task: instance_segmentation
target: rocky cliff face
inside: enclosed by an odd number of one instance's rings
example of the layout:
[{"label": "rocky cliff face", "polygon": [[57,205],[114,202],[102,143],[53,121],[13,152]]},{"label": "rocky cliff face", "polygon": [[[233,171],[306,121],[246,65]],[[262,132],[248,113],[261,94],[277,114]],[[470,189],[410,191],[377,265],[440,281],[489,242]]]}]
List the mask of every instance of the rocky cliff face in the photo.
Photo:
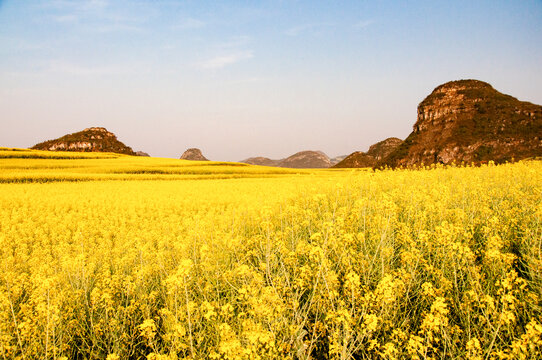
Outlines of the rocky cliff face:
[{"label": "rocky cliff face", "polygon": [[180,158],[181,159],[185,160],[202,161],[208,161],[208,159],[204,157],[200,149],[194,148],[189,148],[184,152]]},{"label": "rocky cliff face", "polygon": [[34,145],[32,149],[55,151],[67,151],[90,152],[111,152],[131,155],[135,155],[133,150],[118,140],[116,136],[102,127],[90,127],[82,131],[66,135],[54,140],[50,140]]},{"label": "rocky cliff face", "polygon": [[542,106],[520,101],[511,96],[500,93],[489,84],[478,80],[460,80],[446,83],[439,86],[419,104],[417,120],[409,137],[394,151],[386,158],[379,162],[377,166],[386,165],[394,167],[417,165],[421,164],[462,162],[477,163],[491,160],[499,162],[542,156]]},{"label": "rocky cliff face", "polygon": [[359,151],[351,154],[333,167],[339,168],[355,168],[372,167],[385,158],[399,146],[401,145],[403,141],[397,138],[389,138],[372,145],[366,153]]}]

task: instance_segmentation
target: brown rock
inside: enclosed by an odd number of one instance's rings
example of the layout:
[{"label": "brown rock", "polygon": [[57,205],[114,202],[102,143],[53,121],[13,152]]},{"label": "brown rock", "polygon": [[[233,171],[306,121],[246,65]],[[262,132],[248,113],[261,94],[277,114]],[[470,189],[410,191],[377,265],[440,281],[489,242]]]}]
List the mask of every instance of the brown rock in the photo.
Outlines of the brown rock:
[{"label": "brown rock", "polygon": [[334,166],[338,168],[356,168],[373,167],[379,161],[385,158],[404,142],[400,139],[391,137],[372,145],[366,153],[360,151],[352,153],[343,160]]},{"label": "brown rock", "polygon": [[338,156],[331,158],[330,159],[330,163],[331,161],[332,166],[337,164],[346,158],[349,155],[340,155],[342,156]]},{"label": "brown rock", "polygon": [[322,152],[318,151],[303,151],[295,154],[285,159],[279,161],[278,165],[279,167],[296,168],[329,168],[331,164],[329,157]]},{"label": "brown rock", "polygon": [[90,127],[82,131],[66,135],[54,140],[50,140],[34,145],[32,149],[55,151],[93,152],[109,152],[126,154],[131,155],[135,155],[135,152],[131,148],[120,142],[114,134],[101,127]]},{"label": "brown rock", "polygon": [[204,157],[200,149],[194,148],[189,148],[184,152],[180,158],[181,159],[185,160],[202,161],[209,161],[208,159]]},{"label": "brown rock", "polygon": [[278,166],[278,165],[281,160],[274,160],[264,157],[252,157],[247,159],[240,161],[241,163],[245,163],[253,165],[268,166]]},{"label": "brown rock", "polygon": [[448,164],[454,162],[478,163],[492,160],[498,163],[508,161],[542,156],[542,106],[518,100],[511,96],[500,93],[489,84],[478,80],[460,80],[446,83],[439,86],[419,104],[417,120],[413,127],[413,131],[404,142],[386,158],[379,162],[377,166],[410,166],[422,164],[441,163]]}]

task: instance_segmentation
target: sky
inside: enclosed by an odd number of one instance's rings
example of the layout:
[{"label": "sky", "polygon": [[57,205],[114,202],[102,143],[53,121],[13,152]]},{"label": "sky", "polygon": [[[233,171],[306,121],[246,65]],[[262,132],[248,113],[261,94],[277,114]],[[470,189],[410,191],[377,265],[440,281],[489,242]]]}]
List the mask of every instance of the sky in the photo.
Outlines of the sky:
[{"label": "sky", "polygon": [[254,1],[95,0],[79,1],[58,0],[40,1],[0,0],[0,146],[23,148],[92,126],[104,126],[127,145],[155,156],[177,158],[188,148],[197,147],[211,160],[236,161],[254,156],[280,159],[302,150],[321,150],[331,157],[367,150],[370,145],[389,137],[407,138],[416,119],[417,105],[437,86],[451,80],[476,79],[488,82],[499,91],[533,103],[542,104],[542,1],[459,0],[451,1],[317,1],[274,0]]}]

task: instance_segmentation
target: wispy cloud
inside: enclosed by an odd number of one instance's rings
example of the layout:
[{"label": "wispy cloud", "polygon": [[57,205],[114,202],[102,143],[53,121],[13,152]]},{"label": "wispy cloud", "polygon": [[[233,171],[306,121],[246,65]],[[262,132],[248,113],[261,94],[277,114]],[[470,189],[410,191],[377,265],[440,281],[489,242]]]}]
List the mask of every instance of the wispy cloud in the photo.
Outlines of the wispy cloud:
[{"label": "wispy cloud", "polygon": [[89,76],[112,75],[118,75],[136,72],[141,73],[141,66],[127,65],[123,64],[106,66],[96,66],[79,64],[58,60],[49,61],[49,64],[45,71],[47,73],[71,75],[74,76]]},{"label": "wispy cloud", "polygon": [[[136,9],[132,6],[128,11],[117,3],[104,0],[71,1],[63,0],[53,0],[41,6],[48,12],[47,19],[57,23],[75,27],[84,31],[101,33],[121,31],[123,32],[132,31],[136,31],[140,32],[144,30],[142,26],[149,18],[151,12],[143,5],[137,5]],[[137,15],[134,10],[138,10]]]},{"label": "wispy cloud", "polygon": [[47,61],[39,62],[30,66],[23,64],[20,68],[5,71],[0,73],[4,75],[20,77],[43,77],[52,76],[56,78],[60,76],[72,77],[76,78],[108,76],[108,77],[131,74],[142,74],[150,72],[150,65],[143,62],[116,63],[114,64],[86,64],[60,59],[54,59]]},{"label": "wispy cloud", "polygon": [[302,25],[296,26],[286,30],[284,33],[285,34],[289,36],[296,36],[305,31],[313,28],[315,26],[313,25],[309,24],[306,24]]},{"label": "wispy cloud", "polygon": [[230,84],[240,84],[255,83],[260,82],[267,81],[270,79],[263,77],[250,77],[248,78],[244,78],[236,80],[230,82]]},{"label": "wispy cloud", "polygon": [[362,29],[367,27],[375,23],[375,21],[370,19],[368,20],[364,20],[360,21],[353,25],[354,28],[358,29]]},{"label": "wispy cloud", "polygon": [[218,48],[224,49],[228,49],[241,47],[246,45],[250,43],[252,41],[252,37],[247,35],[242,35],[238,36],[234,36],[218,45]]},{"label": "wispy cloud", "polygon": [[120,23],[111,23],[107,24],[99,25],[89,28],[91,32],[101,33],[120,32],[144,32],[143,28],[139,26]]},{"label": "wispy cloud", "polygon": [[39,6],[46,8],[51,8],[59,10],[68,11],[92,11],[101,10],[109,6],[109,1],[105,0],[87,0],[83,1],[61,0],[51,0],[53,1],[45,2]]},{"label": "wispy cloud", "polygon": [[28,51],[32,51],[46,49],[52,49],[51,42],[52,40],[48,39],[47,41],[30,41],[24,38],[18,37],[12,37],[4,36],[0,35],[0,42],[2,45],[3,50],[7,51],[11,53],[23,51],[24,52]]},{"label": "wispy cloud", "polygon": [[251,50],[243,51],[229,54],[215,57],[202,62],[197,66],[203,69],[220,69],[233,64],[246,60],[250,59],[254,57],[252,49]]},{"label": "wispy cloud", "polygon": [[89,10],[100,10],[105,8],[109,6],[109,1],[105,0],[86,0],[88,1],[84,1],[82,5],[84,9]]},{"label": "wispy cloud", "polygon": [[77,15],[73,14],[64,14],[66,15],[62,15],[52,16],[52,20],[59,23],[73,23],[78,22],[79,18]]},{"label": "wispy cloud", "polygon": [[312,24],[303,24],[292,27],[283,32],[285,33],[283,34],[290,36],[297,36],[302,34],[303,33],[316,33],[321,32],[324,28],[332,26],[334,24],[328,23],[314,23]]},{"label": "wispy cloud", "polygon": [[204,21],[197,19],[189,17],[181,20],[178,23],[171,26],[172,29],[196,29],[205,27],[207,25]]}]

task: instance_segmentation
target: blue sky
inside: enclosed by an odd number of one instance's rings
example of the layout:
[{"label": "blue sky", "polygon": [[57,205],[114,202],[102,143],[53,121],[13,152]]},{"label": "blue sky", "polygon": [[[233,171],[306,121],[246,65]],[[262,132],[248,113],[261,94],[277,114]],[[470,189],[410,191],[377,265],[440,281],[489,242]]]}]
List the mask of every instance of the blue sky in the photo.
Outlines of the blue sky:
[{"label": "blue sky", "polygon": [[198,147],[212,160],[239,160],[252,156],[281,158],[302,150],[321,150],[331,156],[348,154],[391,136],[406,138],[416,119],[416,107],[437,85],[452,80],[472,78],[490,82],[497,90],[542,105],[542,1],[234,1],[134,1],[114,0],[70,1],[0,1],[0,146],[25,147],[91,126],[104,126],[128,145],[156,156],[179,157],[186,148]]}]

